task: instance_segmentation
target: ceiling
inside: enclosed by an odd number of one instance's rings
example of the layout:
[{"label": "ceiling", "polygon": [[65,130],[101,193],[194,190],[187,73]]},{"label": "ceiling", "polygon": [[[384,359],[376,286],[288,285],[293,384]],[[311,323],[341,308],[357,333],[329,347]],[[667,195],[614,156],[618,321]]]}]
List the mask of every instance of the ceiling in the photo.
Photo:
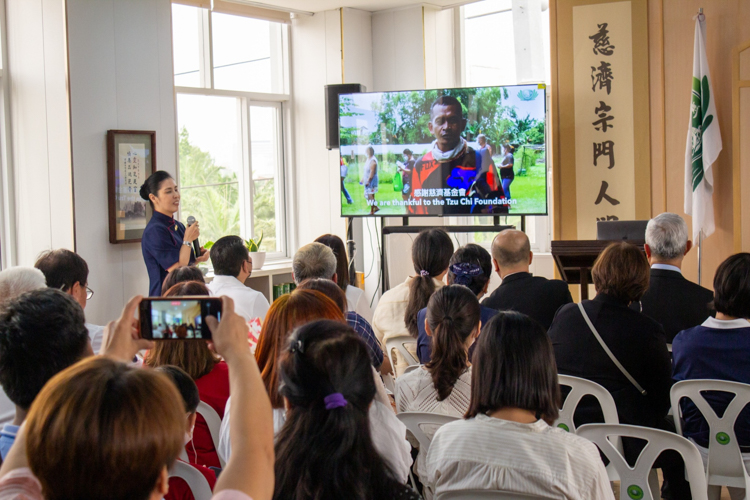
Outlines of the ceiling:
[{"label": "ceiling", "polygon": [[475,0],[429,0],[425,2],[421,2],[412,0],[261,0],[252,2],[257,5],[264,4],[274,7],[306,12],[317,12],[345,7],[355,8],[372,12],[416,5],[434,6],[438,8],[441,8],[465,4]]}]

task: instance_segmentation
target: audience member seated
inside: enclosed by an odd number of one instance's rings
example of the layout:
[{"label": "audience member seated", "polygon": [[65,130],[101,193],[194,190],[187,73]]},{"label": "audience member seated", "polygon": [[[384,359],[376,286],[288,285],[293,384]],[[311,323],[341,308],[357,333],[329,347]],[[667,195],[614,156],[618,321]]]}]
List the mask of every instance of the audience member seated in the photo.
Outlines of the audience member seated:
[{"label": "audience member seated", "polygon": [[293,257],[292,268],[293,279],[297,285],[308,279],[317,278],[330,279],[335,282],[338,282],[337,267],[337,260],[332,249],[322,243],[314,242],[300,247]]},{"label": "audience member seated", "polygon": [[573,434],[551,426],[558,416],[560,395],[555,362],[550,341],[540,324],[517,312],[500,312],[484,327],[473,359],[471,403],[465,419],[444,425],[435,433],[427,457],[427,488],[436,494],[449,491],[468,489],[496,490],[572,500],[606,500],[614,497],[605,468],[595,445]]},{"label": "audience member seated", "polygon": [[278,435],[275,448],[276,454],[274,499],[281,500],[300,498],[326,498],[386,500],[419,500],[419,495],[403,483],[403,478],[399,476],[382,456],[368,429],[373,429],[371,406],[381,404],[375,400],[376,387],[368,361],[369,355],[364,344],[349,327],[338,321],[323,320],[310,323],[297,329],[280,354],[279,369],[282,384],[280,390],[288,408],[286,423]]},{"label": "audience member seated", "polygon": [[[99,357],[75,365],[51,380],[31,407],[27,423],[0,471],[0,499],[48,500],[79,499],[144,500],[161,498],[168,492],[168,470],[176,460],[184,444],[186,416],[179,392],[165,375],[152,370],[134,368],[107,357]],[[216,484],[213,498],[217,500],[271,500],[273,493],[273,438],[270,405],[262,385],[257,367],[248,350],[244,320],[233,312],[231,299],[224,298],[222,321],[218,323],[214,317],[207,318],[215,347],[231,367],[231,386],[236,400],[233,423],[235,455],[223,470]],[[131,359],[139,349],[152,347],[152,343],[133,337],[132,320],[141,298],[137,297],[129,302],[114,328],[114,342],[125,359]]]},{"label": "audience member seated", "polygon": [[40,270],[30,267],[11,267],[0,272],[0,307],[5,303],[26,292],[39,289],[46,288],[46,280],[44,275]]},{"label": "audience member seated", "polygon": [[[448,285],[462,285],[467,287],[476,295],[477,299],[481,299],[487,291],[492,271],[491,256],[482,246],[474,244],[469,244],[458,249],[451,258],[447,278]],[[425,325],[427,314],[427,307],[419,311],[417,324],[418,328],[418,339],[417,352],[420,363],[425,364],[430,362],[432,337],[427,335]],[[482,324],[486,323],[499,311],[480,305],[480,312]],[[470,358],[473,350],[475,343],[469,352]]]},{"label": "audience member seated", "polygon": [[571,303],[572,298],[566,282],[559,280],[549,280],[543,277],[533,276],[530,272],[530,265],[533,259],[528,237],[524,232],[512,229],[499,232],[493,241],[491,250],[495,271],[502,280],[501,285],[488,297],[483,302],[483,306],[497,310],[514,310],[527,315],[541,324],[545,329],[549,329],[556,312],[561,306]]},{"label": "audience member seated", "polygon": [[[397,412],[426,412],[461,417],[468,411],[471,395],[471,369],[467,351],[479,334],[480,326],[480,306],[475,294],[464,286],[450,285],[440,289],[433,294],[428,303],[426,325],[427,333],[433,340],[434,348],[431,360],[426,364],[396,379],[395,395]],[[425,478],[424,457],[421,452],[416,461],[416,471],[420,478]],[[424,428],[425,433],[431,438],[435,430]]]},{"label": "audience member seated", "polygon": [[245,282],[252,272],[252,262],[245,242],[238,236],[225,236],[215,242],[210,251],[210,257],[214,270],[214,279],[207,285],[212,296],[228,296],[234,300],[236,312],[248,321],[258,318],[263,321],[269,308],[268,300],[262,293],[245,286]]},{"label": "audience member seated", "polygon": [[179,283],[191,281],[196,281],[201,283],[205,283],[205,279],[202,271],[198,267],[192,266],[183,266],[174,269],[167,274],[162,286],[162,290],[165,292],[175,285]]},{"label": "audience member seated", "polygon": [[296,288],[303,289],[317,290],[333,300],[345,315],[347,324],[360,336],[367,346],[373,366],[379,370],[384,361],[384,355],[379,343],[369,323],[355,311],[348,310],[346,296],[339,286],[329,279],[316,278],[312,278],[304,281]]},{"label": "audience member seated", "polygon": [[688,227],[684,220],[678,215],[671,213],[662,213],[649,221],[646,231],[645,252],[651,266],[649,288],[639,302],[633,302],[630,307],[639,311],[658,322],[664,327],[667,343],[671,344],[674,338],[680,331],[700,325],[710,314],[710,304],[713,299],[713,292],[684,278],[681,269],[683,259],[692,247],[692,243],[688,238]]},{"label": "audience member seated", "polygon": [[[87,300],[91,299],[94,293],[88,286],[89,269],[85,260],[77,254],[67,249],[59,249],[43,253],[36,262],[34,267],[42,271],[45,276],[47,286],[64,291],[73,297],[80,305],[82,309],[86,308]],[[86,327],[88,331],[94,353],[99,353],[103,342],[104,327],[87,323]]]},{"label": "audience member seated", "polygon": [[338,286],[342,288],[346,295],[349,311],[355,311],[371,324],[373,314],[364,291],[356,286],[350,285],[349,262],[344,243],[338,236],[330,234],[326,234],[314,240],[331,248],[337,260],[337,264],[336,273]]},{"label": "audience member seated", "polygon": [[[670,358],[662,326],[652,319],[629,308],[630,303],[638,301],[649,287],[649,264],[643,252],[630,243],[612,243],[598,257],[592,269],[592,276],[597,294],[594,299],[582,301],[583,310],[603,342],[626,371],[622,371],[605,351],[584,317],[577,304],[568,304],[559,310],[548,332],[553,345],[559,373],[592,380],[606,388],[614,398],[620,423],[670,430],[675,430],[665,419],[670,406],[669,394],[672,383]],[[691,499],[689,486],[685,480],[683,463],[680,455],[675,452],[666,452],[656,461],[656,466],[663,469],[665,479],[674,498]],[[597,402],[592,398],[583,398],[574,417],[576,427],[586,423],[603,422],[603,416]],[[644,446],[629,439],[622,439],[626,458],[634,461]],[[634,379],[635,383],[629,380],[627,373]]]},{"label": "audience member seated", "polygon": [[8,397],[16,407],[14,420],[9,424],[5,424],[0,435],[0,453],[4,460],[16,438],[19,427],[24,421],[31,405],[48,380],[61,371],[85,357],[93,355],[82,309],[71,296],[55,289],[45,288],[28,292],[6,302],[0,316],[0,384]]},{"label": "audience member seated", "polygon": [[[316,290],[304,289],[296,289],[289,294],[285,294],[273,302],[262,328],[260,339],[255,355],[273,410],[274,432],[278,433],[285,423],[286,415],[283,398],[279,393],[279,357],[286,346],[290,335],[294,329],[312,321],[320,319],[336,320],[344,323],[343,313],[333,300]],[[400,479],[406,480],[411,463],[410,446],[406,438],[406,428],[396,417],[391,408],[389,400],[376,373],[372,371],[371,376],[378,381],[379,395],[375,403],[370,408],[371,432],[376,448]],[[232,452],[229,433],[231,426],[229,419],[225,417],[222,422],[219,447],[219,453],[227,461]],[[230,413],[232,397],[226,404],[226,413]]]},{"label": "audience member seated", "polygon": [[[152,367],[171,365],[177,366],[187,372],[195,382],[199,390],[200,400],[212,407],[220,417],[224,418],[226,402],[229,397],[229,376],[227,364],[214,353],[203,340],[189,340],[187,341],[168,341],[156,342],[154,348],[149,351],[144,360],[145,365]],[[190,463],[210,467],[222,467],[220,462],[207,423],[201,415],[197,415],[193,439],[187,443],[186,448]],[[164,297],[197,296],[208,296],[209,294],[205,284],[198,282],[183,282],[175,285],[164,293]]]},{"label": "audience member seated", "polygon": [[[674,369],[673,378],[677,381],[697,379],[709,379],[724,380],[750,384],[750,365],[748,361],[750,354],[750,267],[750,253],[740,253],[727,258],[717,269],[714,280],[716,318],[707,318],[702,325],[683,331],[676,336],[673,343]],[[709,426],[693,403],[688,400],[682,400],[683,434],[695,442],[706,459],[708,451]],[[750,466],[750,408],[746,407],[739,415],[735,428],[736,435],[742,450],[746,466]],[[725,393],[712,393],[707,398],[713,409],[721,416],[733,396]]]},{"label": "audience member seated", "polygon": [[[380,298],[374,313],[372,326],[383,347],[389,338],[397,336],[410,335],[416,340],[418,336],[418,312],[426,307],[430,297],[436,290],[444,286],[443,279],[447,271],[454,248],[449,236],[443,229],[429,229],[419,233],[412,244],[412,261],[416,276],[407,277],[406,281],[385,292]],[[408,366],[406,360],[394,353],[397,360],[397,366],[393,367],[397,376],[401,375]],[[417,358],[415,346],[413,356]]]},{"label": "audience member seated", "polygon": [[[181,396],[187,416],[186,420],[185,439],[186,444],[192,440],[197,415],[196,412],[200,399],[198,388],[189,374],[177,366],[164,365],[155,369],[171,379]],[[169,492],[164,496],[164,500],[194,500],[194,496],[184,479],[177,477],[169,477]],[[204,476],[212,491],[216,482],[216,474],[210,469],[201,465],[189,464]]]}]

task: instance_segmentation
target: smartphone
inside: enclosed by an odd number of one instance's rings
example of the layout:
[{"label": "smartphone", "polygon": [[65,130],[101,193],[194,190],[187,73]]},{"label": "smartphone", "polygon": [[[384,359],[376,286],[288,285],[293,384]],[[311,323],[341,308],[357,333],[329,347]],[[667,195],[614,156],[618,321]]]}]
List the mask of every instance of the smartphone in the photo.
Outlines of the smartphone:
[{"label": "smartphone", "polygon": [[168,297],[164,298],[144,298],[140,304],[139,315],[141,337],[148,340],[176,340],[211,339],[211,333],[205,321],[206,316],[214,316],[221,321],[222,303],[220,298],[198,297]]}]

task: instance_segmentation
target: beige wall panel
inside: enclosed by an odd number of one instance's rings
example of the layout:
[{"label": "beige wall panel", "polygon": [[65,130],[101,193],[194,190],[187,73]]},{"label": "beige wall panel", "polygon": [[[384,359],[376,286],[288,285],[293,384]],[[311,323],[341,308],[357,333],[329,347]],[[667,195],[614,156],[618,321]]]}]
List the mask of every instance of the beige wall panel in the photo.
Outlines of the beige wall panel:
[{"label": "beige wall panel", "polygon": [[[740,159],[739,163],[740,175],[740,207],[742,220],[745,227],[750,219],[750,87],[747,87],[739,89],[739,137]],[[750,251],[750,230],[745,229],[742,233],[741,249],[744,251]]]},{"label": "beige wall panel", "polygon": [[739,54],[739,59],[740,67],[739,76],[740,80],[750,80],[750,49],[747,49]]}]

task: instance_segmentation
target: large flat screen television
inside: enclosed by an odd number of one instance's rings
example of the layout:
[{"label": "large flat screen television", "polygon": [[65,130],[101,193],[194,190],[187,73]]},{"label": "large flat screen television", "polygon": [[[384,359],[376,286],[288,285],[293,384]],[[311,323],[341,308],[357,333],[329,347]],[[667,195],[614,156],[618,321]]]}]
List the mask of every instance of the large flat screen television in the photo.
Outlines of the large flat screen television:
[{"label": "large flat screen television", "polygon": [[339,95],[339,139],[342,217],[372,216],[547,215],[547,177],[545,136],[546,104],[545,85],[536,84],[511,86],[345,94]]}]

